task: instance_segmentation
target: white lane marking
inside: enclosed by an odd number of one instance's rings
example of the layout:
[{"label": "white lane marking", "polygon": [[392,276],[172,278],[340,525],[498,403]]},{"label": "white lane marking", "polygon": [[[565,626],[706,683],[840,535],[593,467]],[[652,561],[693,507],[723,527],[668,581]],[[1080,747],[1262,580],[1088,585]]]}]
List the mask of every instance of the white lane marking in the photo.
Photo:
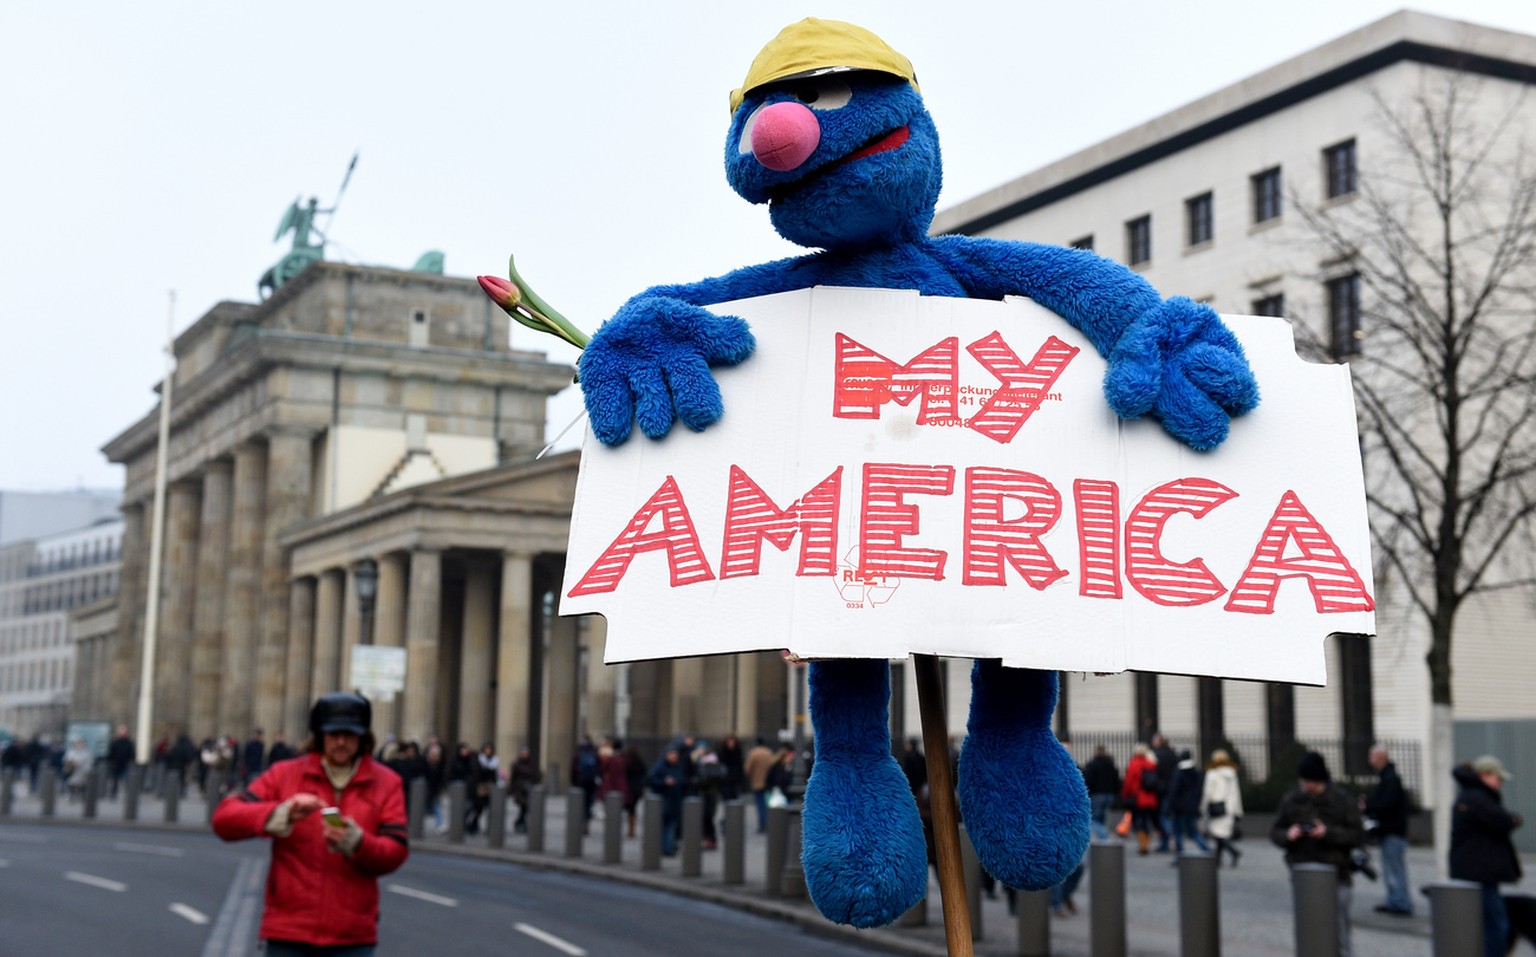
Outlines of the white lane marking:
[{"label": "white lane marking", "polygon": [[458,901],[453,898],[438,895],[397,884],[391,883],[386,885],[386,889],[394,893],[437,904],[447,907],[458,907]]},{"label": "white lane marking", "polygon": [[188,905],[179,902],[169,905],[169,911],[197,925],[203,925],[208,923],[211,918]]},{"label": "white lane marking", "polygon": [[5,868],[9,867],[9,861],[0,857],[0,868]]},{"label": "white lane marking", "polygon": [[65,879],[76,882],[116,892],[126,892],[128,885],[117,881],[79,872],[69,871],[64,874]]},{"label": "white lane marking", "polygon": [[116,850],[128,852],[179,858],[185,856],[185,850],[181,848],[155,845],[124,842],[116,842],[113,846]]},{"label": "white lane marking", "polygon": [[267,858],[244,858],[240,863],[201,953],[201,957],[245,957],[253,952],[263,897],[263,886],[267,869]]},{"label": "white lane marking", "polygon": [[533,926],[523,923],[515,923],[514,929],[547,945],[574,957],[585,957],[587,951],[580,947]]}]

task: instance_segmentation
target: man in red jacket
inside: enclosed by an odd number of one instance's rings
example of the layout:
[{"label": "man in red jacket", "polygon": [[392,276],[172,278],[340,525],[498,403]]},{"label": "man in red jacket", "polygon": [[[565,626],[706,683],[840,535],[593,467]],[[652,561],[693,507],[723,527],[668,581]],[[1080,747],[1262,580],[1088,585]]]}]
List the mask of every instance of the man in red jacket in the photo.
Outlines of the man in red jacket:
[{"label": "man in red jacket", "polygon": [[[299,757],[272,765],[245,789],[225,799],[213,813],[213,830],[227,842],[260,836],[272,838],[272,858],[259,937],[265,941],[267,957],[307,957],[314,954],[371,957],[376,946],[379,900],[377,878],[396,870],[408,856],[406,813],[399,776],[370,757],[376,745],[370,729],[372,708],[364,697],[334,692],[318,698],[310,713],[310,737]],[[336,816],[318,813],[331,806],[339,810]]]}]

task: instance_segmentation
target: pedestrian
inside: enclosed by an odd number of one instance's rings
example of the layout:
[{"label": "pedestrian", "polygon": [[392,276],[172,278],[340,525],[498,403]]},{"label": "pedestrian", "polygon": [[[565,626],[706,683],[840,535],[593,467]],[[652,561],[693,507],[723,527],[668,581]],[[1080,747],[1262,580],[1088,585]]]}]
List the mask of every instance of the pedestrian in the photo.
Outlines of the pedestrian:
[{"label": "pedestrian", "polygon": [[1201,810],[1207,821],[1207,832],[1216,843],[1216,863],[1219,868],[1224,854],[1231,856],[1232,867],[1236,867],[1243,853],[1235,846],[1238,820],[1244,815],[1242,799],[1236,764],[1225,749],[1216,749],[1212,754],[1206,770],[1201,799]]},{"label": "pedestrian", "polygon": [[429,742],[423,757],[425,762],[425,779],[427,783],[427,808],[433,816],[435,834],[442,834],[447,830],[441,799],[443,789],[447,780],[448,769],[446,755],[441,742],[433,738]]},{"label": "pedestrian", "polygon": [[265,768],[265,751],[264,732],[262,728],[258,727],[253,730],[251,738],[247,740],[243,748],[241,765],[242,769],[242,783],[247,784],[262,773]]},{"label": "pedestrian", "polygon": [[569,784],[583,791],[585,820],[590,822],[601,775],[601,759],[594,741],[589,737],[583,737],[572,755],[569,771]]},{"label": "pedestrian", "polygon": [[448,779],[450,785],[456,782],[462,785],[465,801],[463,812],[462,824],[465,834],[474,834],[478,832],[478,822],[479,814],[475,805],[475,793],[480,777],[478,757],[467,743],[461,741],[456,745],[455,752],[449,762]]},{"label": "pedestrian", "polygon": [[1168,801],[1169,793],[1179,760],[1165,735],[1158,733],[1153,735],[1151,745],[1157,764],[1152,789],[1158,797],[1158,811],[1153,817],[1153,822],[1159,836],[1158,853],[1168,853],[1172,828],[1171,812]]},{"label": "pedestrian", "polygon": [[637,808],[645,790],[645,783],[649,770],[643,758],[639,755],[634,746],[630,745],[623,749],[628,799],[625,808],[627,823],[627,835],[632,838],[636,836],[637,818]]},{"label": "pedestrian", "polygon": [[527,816],[529,801],[529,789],[541,782],[542,776],[531,754],[531,749],[525,746],[520,749],[510,769],[509,784],[509,792],[517,807],[518,811],[514,826],[514,833],[524,833],[527,829]]},{"label": "pedestrian", "polygon": [[89,782],[95,759],[94,754],[83,738],[76,737],[63,756],[61,777],[66,787],[66,797],[72,801],[81,799]]},{"label": "pedestrian", "polygon": [[213,830],[226,841],[268,836],[272,844],[260,932],[267,957],[305,957],[317,954],[345,954],[349,957],[371,957],[376,948],[379,910],[378,878],[396,870],[409,856],[406,815],[398,776],[372,759],[371,704],[364,698],[347,692],[322,695],[310,709],[310,735],[302,758],[275,765],[242,790],[222,800],[213,816]]},{"label": "pedestrian", "polygon": [[136,758],[136,748],[134,740],[130,735],[127,725],[121,724],[116,728],[106,756],[110,787],[109,794],[112,799],[116,799],[122,782]]},{"label": "pedestrian", "polygon": [[757,812],[757,831],[762,834],[766,829],[767,816],[768,776],[774,765],[774,753],[767,745],[765,739],[760,736],[756,739],[754,746],[748,750],[744,763],[745,785],[752,793]]},{"label": "pedestrian", "polygon": [[1298,786],[1282,798],[1271,831],[1272,842],[1284,849],[1287,866],[1305,863],[1330,864],[1337,873],[1339,957],[1351,957],[1350,907],[1352,895],[1352,853],[1364,843],[1364,829],[1357,803],[1334,786],[1324,758],[1318,752],[1308,751],[1301,760],[1297,769]]},{"label": "pedestrian", "polygon": [[677,838],[687,786],[684,768],[678,747],[670,747],[648,774],[647,787],[662,799],[662,854],[667,857],[677,854]]},{"label": "pedestrian", "polygon": [[[427,765],[419,750],[417,743],[413,740],[407,740],[399,745],[393,759],[383,762],[401,778],[402,792],[409,812],[412,783],[418,779],[424,779],[427,773]],[[275,753],[278,745],[275,741],[271,751]]]},{"label": "pedestrian", "polygon": [[693,764],[696,772],[695,793],[703,800],[702,844],[705,851],[718,848],[718,833],[715,821],[721,795],[721,788],[727,773],[718,756],[705,741],[700,741],[693,753]]},{"label": "pedestrian", "polygon": [[492,742],[484,742],[477,756],[477,774],[473,791],[473,816],[477,830],[481,819],[490,804],[495,787],[501,783],[501,765]]},{"label": "pedestrian", "polygon": [[740,797],[744,779],[744,756],[739,739],[735,734],[727,734],[716,752],[721,765],[725,768],[725,775],[720,784],[720,796],[723,801],[733,801]]},{"label": "pedestrian", "polygon": [[626,756],[623,751],[624,745],[622,739],[614,739],[598,750],[602,761],[598,798],[603,801],[609,793],[621,795],[621,807],[630,805]]},{"label": "pedestrian", "polygon": [[1151,748],[1145,744],[1139,744],[1136,749],[1127,767],[1122,787],[1122,800],[1132,815],[1132,827],[1135,832],[1138,845],[1138,855],[1144,856],[1149,853],[1151,833],[1156,827],[1156,819],[1158,814],[1157,773],[1157,760]]},{"label": "pedestrian", "polygon": [[1408,820],[1411,808],[1408,795],[1385,746],[1378,743],[1369,748],[1368,761],[1378,776],[1377,784],[1368,797],[1362,799],[1361,807],[1368,826],[1378,838],[1381,851],[1381,869],[1387,898],[1375,907],[1376,912],[1397,916],[1413,916],[1413,908],[1406,862]]},{"label": "pedestrian", "polygon": [[1511,777],[1498,758],[1492,755],[1484,755],[1453,769],[1453,776],[1460,788],[1452,810],[1449,867],[1450,878],[1481,884],[1484,950],[1485,957],[1502,957],[1509,946],[1509,915],[1498,885],[1521,881],[1522,869],[1510,835],[1523,823],[1520,816],[1507,810],[1503,805],[1502,787]]},{"label": "pedestrian", "polygon": [[286,742],[284,734],[280,731],[274,733],[274,737],[266,758],[266,763],[268,767],[280,761],[290,759],[295,756],[293,749]]},{"label": "pedestrian", "polygon": [[198,759],[198,749],[187,734],[183,732],[177,735],[175,741],[167,751],[165,757],[166,774],[171,782],[177,789],[178,798],[185,796],[188,771]]},{"label": "pedestrian", "polygon": [[1103,841],[1109,840],[1108,814],[1120,795],[1122,784],[1121,776],[1113,758],[1104,744],[1096,745],[1094,755],[1083,769],[1085,783],[1090,799],[1090,821],[1093,838]]},{"label": "pedestrian", "polygon": [[1203,852],[1209,853],[1209,846],[1198,831],[1203,791],[1203,773],[1193,760],[1190,750],[1184,749],[1178,754],[1178,763],[1172,775],[1165,803],[1173,832],[1176,856],[1182,856],[1184,842],[1187,837]]}]

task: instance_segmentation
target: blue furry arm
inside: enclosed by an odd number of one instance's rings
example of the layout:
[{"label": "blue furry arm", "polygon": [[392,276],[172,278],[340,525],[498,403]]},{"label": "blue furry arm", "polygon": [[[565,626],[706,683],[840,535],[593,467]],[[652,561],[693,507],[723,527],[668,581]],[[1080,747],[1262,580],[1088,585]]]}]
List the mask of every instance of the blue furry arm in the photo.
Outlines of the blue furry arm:
[{"label": "blue furry arm", "polygon": [[627,439],[635,421],[650,438],[662,438],[677,420],[699,431],[719,420],[724,408],[710,367],[735,364],[749,357],[756,343],[746,323],[738,317],[716,315],[704,307],[713,304],[802,288],[819,283],[821,270],[811,256],[748,267],[690,284],[655,286],[633,297],[597,331],[577,362],[584,400],[596,438],[608,445],[619,445]]},{"label": "blue furry arm", "polygon": [[1214,448],[1226,438],[1230,418],[1250,411],[1258,402],[1258,388],[1239,342],[1211,308],[1180,296],[1163,300],[1148,282],[1128,268],[1087,250],[971,237],[943,237],[933,240],[933,251],[973,297],[995,299],[1022,294],[1073,323],[1109,361],[1103,388],[1109,404],[1122,418],[1157,417],[1169,433],[1199,451]]}]

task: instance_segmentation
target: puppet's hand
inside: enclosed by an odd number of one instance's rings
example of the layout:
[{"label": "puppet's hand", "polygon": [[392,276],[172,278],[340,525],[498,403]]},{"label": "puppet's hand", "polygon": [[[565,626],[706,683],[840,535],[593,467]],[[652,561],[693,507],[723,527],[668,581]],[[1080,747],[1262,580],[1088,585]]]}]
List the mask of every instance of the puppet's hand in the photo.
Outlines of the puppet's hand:
[{"label": "puppet's hand", "polygon": [[1158,418],[1168,432],[1196,450],[1210,450],[1226,439],[1230,417],[1249,412],[1259,401],[1258,388],[1240,343],[1210,307],[1176,296],[1134,319],[1121,335],[1111,352],[1103,387],[1109,404],[1121,417],[1136,418],[1150,414]]},{"label": "puppet's hand", "polygon": [[661,439],[678,419],[694,430],[701,430],[717,421],[724,412],[720,393],[709,367],[736,364],[750,355],[756,342],[743,319],[718,315],[679,299],[643,294],[632,299],[596,333],[583,352],[578,363],[585,403],[596,438],[608,445],[618,445],[626,440],[636,419],[645,435]]}]

